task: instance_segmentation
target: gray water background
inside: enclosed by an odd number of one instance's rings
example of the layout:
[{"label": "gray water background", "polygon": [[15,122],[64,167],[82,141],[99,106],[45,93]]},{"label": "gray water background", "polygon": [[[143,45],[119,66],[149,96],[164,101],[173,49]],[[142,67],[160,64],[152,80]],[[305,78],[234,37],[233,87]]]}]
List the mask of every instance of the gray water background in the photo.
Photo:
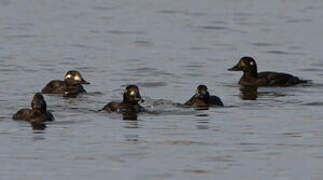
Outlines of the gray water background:
[{"label": "gray water background", "polygon": [[[233,0],[121,0],[115,1],[93,0],[0,0],[0,143],[0,180],[25,179],[141,179],[243,179],[248,180],[271,179],[323,179],[323,99],[322,95],[323,45],[323,1],[317,0],[243,0],[239,1]],[[11,117],[18,109],[29,107],[32,96],[51,80],[62,78],[69,69],[78,69],[91,84],[84,87],[90,93],[73,99],[54,95],[45,97],[49,108],[56,117],[56,121],[48,124],[45,130],[33,130],[29,123],[12,121]],[[285,88],[259,88],[257,100],[243,100],[237,82],[241,76],[241,72],[229,72],[225,69],[235,65],[241,56],[255,56],[260,71],[268,70],[288,72],[305,79],[314,80],[310,85]],[[102,108],[108,101],[121,99],[125,84],[137,84],[145,100],[144,107],[159,113],[153,114],[138,114],[138,121],[125,121],[120,114],[97,113],[92,111]],[[191,97],[199,84],[207,84],[210,93],[221,97],[226,107],[199,111],[174,107],[171,103],[183,103]]]}]

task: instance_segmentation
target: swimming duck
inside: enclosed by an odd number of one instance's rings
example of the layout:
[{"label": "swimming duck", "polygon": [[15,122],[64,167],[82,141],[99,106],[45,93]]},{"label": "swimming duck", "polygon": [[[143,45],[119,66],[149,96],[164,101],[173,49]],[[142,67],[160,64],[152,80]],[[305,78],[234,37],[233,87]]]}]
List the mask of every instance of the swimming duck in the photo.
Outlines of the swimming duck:
[{"label": "swimming duck", "polygon": [[16,113],[13,115],[12,119],[15,120],[24,120],[26,121],[40,123],[40,122],[53,121],[54,119],[54,117],[51,112],[47,111],[47,106],[43,96],[41,93],[36,93],[34,96],[32,101],[31,104],[32,109],[21,109]]},{"label": "swimming duck", "polygon": [[111,102],[104,106],[102,110],[104,110],[110,112],[122,112],[120,113],[129,112],[143,112],[144,110],[144,109],[140,104],[139,106],[139,102],[144,102],[144,101],[141,97],[139,90],[139,88],[135,85],[128,85],[125,90],[123,94],[123,101],[121,102]]},{"label": "swimming duck", "polygon": [[48,83],[41,91],[42,93],[47,94],[59,94],[72,95],[76,95],[80,93],[86,93],[86,91],[83,87],[82,84],[90,84],[89,82],[85,81],[79,72],[74,70],[72,70],[67,72],[64,78],[64,81],[58,80],[53,80]]},{"label": "swimming duck", "polygon": [[210,96],[208,90],[207,86],[203,85],[200,85],[197,87],[196,94],[191,97],[184,105],[184,106],[201,107],[218,106],[223,106],[223,103],[219,97],[215,96]]},{"label": "swimming duck", "polygon": [[301,83],[305,83],[309,81],[307,80],[301,80],[297,77],[286,73],[274,72],[257,72],[257,65],[255,61],[252,57],[242,57],[236,65],[231,68],[227,69],[230,71],[243,71],[243,74],[239,81],[240,86],[241,85],[248,86],[290,86],[295,85]]}]

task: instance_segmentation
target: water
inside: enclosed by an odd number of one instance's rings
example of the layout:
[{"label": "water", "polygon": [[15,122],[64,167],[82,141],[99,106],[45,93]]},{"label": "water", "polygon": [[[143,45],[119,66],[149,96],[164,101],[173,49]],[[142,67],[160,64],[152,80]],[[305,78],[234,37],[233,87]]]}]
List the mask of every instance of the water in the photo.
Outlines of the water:
[{"label": "water", "polygon": [[[203,1],[187,0],[157,0],[153,1],[143,0],[94,1],[80,0],[50,0],[38,1],[0,0],[0,83],[0,143],[0,175],[3,180],[22,179],[112,179],[278,179],[323,179],[323,110],[322,86],[323,54],[323,20],[323,2],[317,0],[253,1],[207,0]],[[71,69],[79,70],[91,84],[85,87],[89,93],[72,100],[53,95],[44,97],[57,120],[41,130],[33,129],[28,123],[11,121],[11,117],[18,109],[29,107],[32,96],[52,79],[63,79],[64,74]],[[255,57],[260,71],[270,70],[288,72],[313,81],[311,85],[286,88],[259,88],[255,94],[244,96],[237,83],[242,73],[229,71],[225,70],[236,64],[239,58],[246,55]],[[137,84],[146,102],[144,106],[159,113],[138,115],[137,121],[124,120],[120,114],[97,113],[93,111],[101,108],[109,101],[119,99],[126,84]],[[207,84],[211,93],[221,97],[226,107],[199,111],[174,107],[171,103],[182,103],[190,98],[199,84]]]}]

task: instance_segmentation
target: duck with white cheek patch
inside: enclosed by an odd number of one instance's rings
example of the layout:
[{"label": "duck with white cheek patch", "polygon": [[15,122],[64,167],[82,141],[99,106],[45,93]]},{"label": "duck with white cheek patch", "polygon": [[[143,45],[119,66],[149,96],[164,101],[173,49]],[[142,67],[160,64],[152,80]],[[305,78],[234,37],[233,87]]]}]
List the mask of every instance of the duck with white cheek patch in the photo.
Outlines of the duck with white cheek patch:
[{"label": "duck with white cheek patch", "polygon": [[128,113],[135,113],[142,112],[145,110],[144,109],[139,103],[145,102],[144,101],[141,97],[139,90],[139,88],[135,85],[128,85],[125,90],[123,94],[123,101],[121,102],[110,102],[100,110],[103,111],[113,112]]},{"label": "duck with white cheek patch", "polygon": [[82,84],[90,84],[90,83],[84,80],[82,76],[78,71],[72,70],[67,72],[64,78],[64,81],[58,80],[53,80],[51,81],[43,88],[41,92],[45,94],[57,94],[72,95],[76,95],[80,93],[86,93],[86,91],[83,87]]},{"label": "duck with white cheek patch", "polygon": [[257,65],[255,61],[252,57],[243,57],[239,60],[238,64],[227,70],[232,71],[243,71],[243,74],[239,81],[239,84],[245,86],[258,86],[256,87],[263,86],[290,86],[302,83],[306,83],[310,81],[306,80],[301,80],[297,77],[290,74],[277,72],[257,72]]}]

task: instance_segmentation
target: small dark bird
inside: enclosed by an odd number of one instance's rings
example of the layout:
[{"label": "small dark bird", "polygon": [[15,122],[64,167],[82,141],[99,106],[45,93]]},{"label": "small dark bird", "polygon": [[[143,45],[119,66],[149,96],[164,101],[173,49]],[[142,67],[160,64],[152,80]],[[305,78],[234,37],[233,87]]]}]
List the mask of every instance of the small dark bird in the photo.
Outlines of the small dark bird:
[{"label": "small dark bird", "polygon": [[239,81],[240,86],[241,85],[248,86],[290,86],[295,85],[301,83],[306,83],[309,81],[307,80],[301,80],[297,77],[286,73],[274,72],[262,72],[258,73],[257,70],[257,65],[255,61],[252,57],[242,57],[238,63],[238,64],[227,70],[232,71],[243,71],[243,74]]},{"label": "small dark bird", "polygon": [[195,107],[201,107],[218,106],[223,106],[223,103],[219,97],[215,96],[210,96],[208,90],[207,91],[207,86],[203,85],[200,85],[197,87],[196,94],[189,99],[184,105],[184,106]]},{"label": "small dark bird", "polygon": [[64,81],[58,80],[53,80],[48,83],[42,90],[41,92],[45,94],[63,94],[69,96],[69,95],[74,96],[80,93],[86,93],[86,91],[83,87],[82,84],[90,84],[89,82],[85,81],[79,72],[77,71],[72,70],[67,72],[64,78]]},{"label": "small dark bird", "polygon": [[136,113],[145,111],[144,110],[144,109],[140,104],[139,106],[139,102],[144,102],[144,101],[141,97],[138,87],[135,85],[128,85],[125,90],[124,94],[123,95],[123,101],[121,102],[111,102],[104,106],[102,110],[104,110],[110,112],[114,112],[129,113],[134,112]]},{"label": "small dark bird", "polygon": [[49,121],[53,121],[54,119],[54,117],[51,112],[47,111],[47,106],[43,96],[41,93],[36,93],[34,96],[32,101],[31,104],[32,109],[22,109],[13,115],[12,119],[15,120],[23,120],[28,121],[34,123],[39,123]]}]

